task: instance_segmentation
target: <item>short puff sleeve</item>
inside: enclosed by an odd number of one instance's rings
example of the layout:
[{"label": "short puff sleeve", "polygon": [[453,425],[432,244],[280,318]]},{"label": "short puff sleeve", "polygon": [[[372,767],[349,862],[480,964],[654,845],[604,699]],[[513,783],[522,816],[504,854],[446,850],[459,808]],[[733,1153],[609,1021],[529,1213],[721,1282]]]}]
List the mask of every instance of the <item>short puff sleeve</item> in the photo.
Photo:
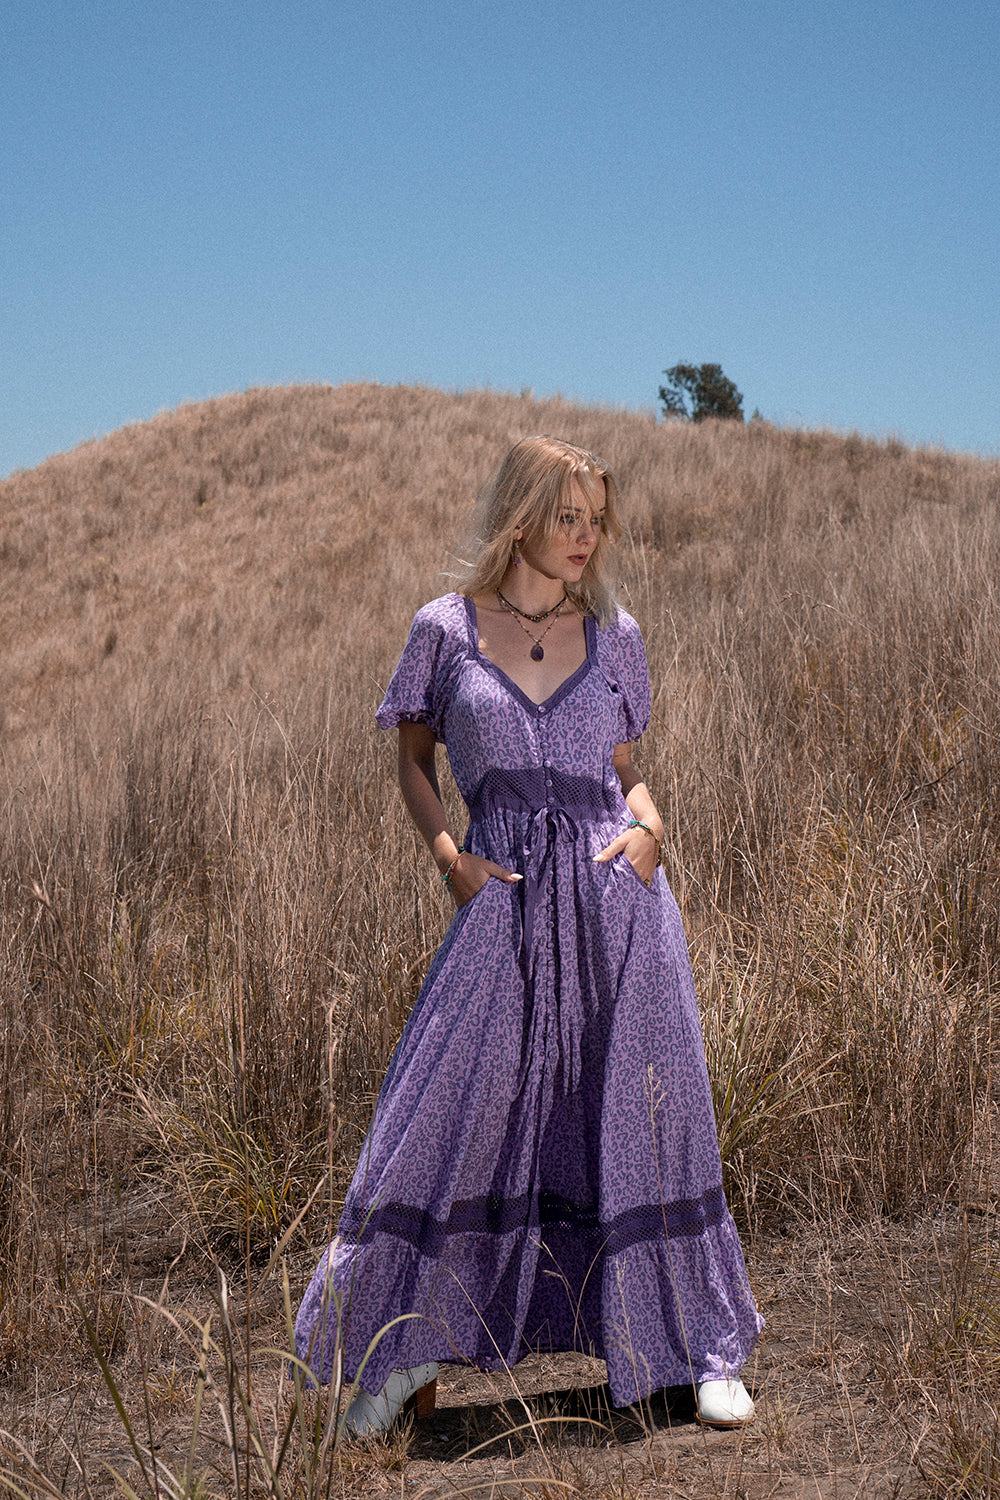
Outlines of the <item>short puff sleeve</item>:
[{"label": "short puff sleeve", "polygon": [[432,603],[423,607],[414,617],[404,649],[393,674],[382,702],[376,712],[376,721],[382,729],[396,728],[401,722],[419,722],[429,726],[438,740],[443,739],[442,708],[440,688],[446,632],[445,623]]},{"label": "short puff sleeve", "polygon": [[648,727],[651,709],[650,688],[647,661],[641,632],[635,620],[624,611],[619,609],[615,620],[606,628],[605,669],[610,685],[618,700],[618,720],[617,743],[631,742],[639,738]]}]

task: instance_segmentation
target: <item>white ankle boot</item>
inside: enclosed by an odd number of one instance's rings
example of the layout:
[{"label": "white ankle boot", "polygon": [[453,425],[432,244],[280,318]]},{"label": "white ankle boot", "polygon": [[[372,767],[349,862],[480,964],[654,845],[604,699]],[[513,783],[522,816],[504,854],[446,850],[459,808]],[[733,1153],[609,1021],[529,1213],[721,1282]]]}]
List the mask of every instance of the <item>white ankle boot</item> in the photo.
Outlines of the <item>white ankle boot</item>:
[{"label": "white ankle boot", "polygon": [[355,1436],[385,1432],[401,1412],[413,1406],[419,1419],[428,1416],[434,1412],[438,1363],[430,1362],[417,1367],[391,1373],[381,1390],[374,1396],[360,1389],[347,1411],[344,1421],[346,1431]]},{"label": "white ankle boot", "polygon": [[754,1403],[742,1382],[739,1378],[704,1381],[697,1387],[697,1417],[704,1424],[719,1427],[731,1428],[741,1426],[753,1418],[755,1410]]}]

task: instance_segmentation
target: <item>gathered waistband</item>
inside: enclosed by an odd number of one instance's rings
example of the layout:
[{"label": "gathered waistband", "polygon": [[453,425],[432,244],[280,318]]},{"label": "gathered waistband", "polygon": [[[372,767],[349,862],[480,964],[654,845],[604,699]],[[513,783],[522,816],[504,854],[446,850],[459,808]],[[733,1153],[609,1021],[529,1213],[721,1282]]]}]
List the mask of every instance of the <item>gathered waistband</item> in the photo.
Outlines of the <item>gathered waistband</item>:
[{"label": "gathered waistband", "polygon": [[469,802],[470,815],[474,821],[487,816],[495,809],[503,808],[532,814],[548,808],[563,812],[573,821],[603,821],[616,816],[620,809],[613,791],[594,778],[576,776],[544,766],[506,769],[491,767],[484,775]]}]

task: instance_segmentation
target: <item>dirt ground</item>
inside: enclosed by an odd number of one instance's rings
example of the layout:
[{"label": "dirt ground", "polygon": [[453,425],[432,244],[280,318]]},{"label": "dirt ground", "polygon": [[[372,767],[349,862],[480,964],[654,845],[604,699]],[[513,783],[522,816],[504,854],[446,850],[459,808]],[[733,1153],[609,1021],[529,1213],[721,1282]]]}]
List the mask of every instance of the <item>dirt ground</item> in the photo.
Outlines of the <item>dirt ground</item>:
[{"label": "dirt ground", "polygon": [[[923,1375],[943,1329],[956,1329],[971,1245],[968,1217],[955,1211],[903,1226],[880,1222],[759,1237],[746,1247],[750,1277],[768,1325],[744,1377],[757,1402],[757,1419],[741,1431],[709,1431],[696,1422],[690,1389],[661,1392],[642,1408],[612,1409],[601,1362],[572,1355],[535,1355],[500,1377],[442,1365],[436,1413],[385,1442],[346,1443],[334,1460],[333,1495],[424,1497],[579,1496],[621,1500],[811,1497],[815,1500],[944,1493],[925,1477],[922,1454],[935,1452],[935,1403]],[[222,1319],[206,1261],[148,1222],[146,1236],[133,1240],[129,1263],[136,1296],[121,1303],[117,1325],[104,1307],[99,1337],[141,1449],[154,1450],[171,1472],[179,1473],[191,1453],[200,1333],[193,1324],[213,1315],[212,1336],[222,1339]],[[26,1477],[29,1453],[58,1494],[103,1494],[112,1487],[109,1466],[146,1493],[123,1423],[93,1354],[84,1348],[58,1378],[25,1362],[0,1397],[7,1458]],[[253,1405],[259,1430],[273,1438],[287,1420],[291,1395],[277,1351],[288,1345],[280,1275],[254,1287],[251,1319]],[[193,1457],[207,1496],[236,1494],[237,1483],[215,1396],[223,1390],[222,1359],[214,1356]],[[228,1296],[236,1344],[247,1326],[244,1290],[235,1271]],[[162,1264],[174,1262],[166,1304],[177,1323],[150,1309],[162,1290]],[[309,1269],[305,1257],[288,1274],[293,1300]],[[247,1445],[237,1403],[232,1410],[237,1450]],[[103,1247],[112,1264],[123,1249],[109,1232]]]}]

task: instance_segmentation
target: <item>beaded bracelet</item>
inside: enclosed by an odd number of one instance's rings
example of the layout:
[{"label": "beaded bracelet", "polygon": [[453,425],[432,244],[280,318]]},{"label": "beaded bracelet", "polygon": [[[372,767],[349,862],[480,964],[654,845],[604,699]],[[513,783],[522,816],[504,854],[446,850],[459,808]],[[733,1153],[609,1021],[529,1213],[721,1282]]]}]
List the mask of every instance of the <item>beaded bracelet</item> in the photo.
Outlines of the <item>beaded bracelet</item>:
[{"label": "beaded bracelet", "polygon": [[446,889],[450,890],[454,871],[462,855],[465,851],[465,845],[458,846],[457,854],[443,874],[442,879]]},{"label": "beaded bracelet", "polygon": [[648,825],[640,820],[634,819],[629,822],[629,828],[639,828],[646,832],[653,840],[657,847],[658,852],[662,846],[662,842]]}]

